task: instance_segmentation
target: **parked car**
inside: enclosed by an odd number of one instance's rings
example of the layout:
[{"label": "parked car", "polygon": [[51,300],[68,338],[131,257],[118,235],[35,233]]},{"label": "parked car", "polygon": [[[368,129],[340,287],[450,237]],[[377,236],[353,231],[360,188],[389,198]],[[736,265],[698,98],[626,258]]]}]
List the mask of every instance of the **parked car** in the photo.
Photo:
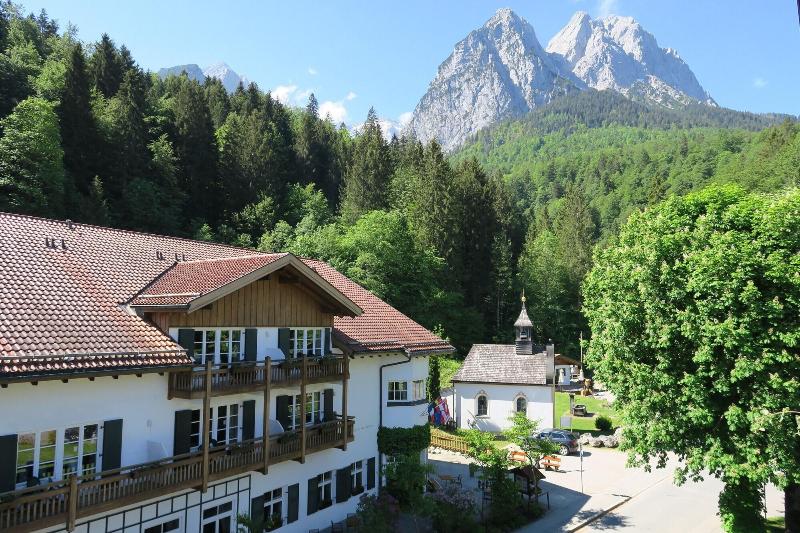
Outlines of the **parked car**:
[{"label": "parked car", "polygon": [[534,438],[541,439],[545,439],[553,442],[559,445],[559,455],[568,455],[578,451],[578,437],[574,434],[568,431],[554,428],[545,428],[534,433]]}]

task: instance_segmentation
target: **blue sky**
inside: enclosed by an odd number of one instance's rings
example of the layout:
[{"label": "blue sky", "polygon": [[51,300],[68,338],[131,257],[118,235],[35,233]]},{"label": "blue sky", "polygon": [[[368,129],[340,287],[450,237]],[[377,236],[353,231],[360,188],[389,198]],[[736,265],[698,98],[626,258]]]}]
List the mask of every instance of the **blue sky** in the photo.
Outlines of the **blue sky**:
[{"label": "blue sky", "polygon": [[543,46],[580,9],[598,17],[610,13],[634,17],[657,38],[661,46],[675,48],[720,105],[742,110],[800,114],[800,28],[795,0],[746,1],[650,0],[582,0],[490,1],[486,0],[318,1],[293,0],[289,2],[174,0],[167,1],[141,0],[134,2],[71,0],[23,0],[24,8],[38,12],[43,7],[64,26],[70,21],[77,26],[82,41],[95,41],[105,31],[119,44],[125,43],[141,66],[150,70],[192,62],[204,67],[222,60],[264,89],[273,89],[294,104],[305,104],[308,92],[313,91],[324,109],[351,124],[362,121],[372,104],[382,117],[395,120],[412,110],[455,43],[486,20],[500,7],[510,7],[532,24]]}]

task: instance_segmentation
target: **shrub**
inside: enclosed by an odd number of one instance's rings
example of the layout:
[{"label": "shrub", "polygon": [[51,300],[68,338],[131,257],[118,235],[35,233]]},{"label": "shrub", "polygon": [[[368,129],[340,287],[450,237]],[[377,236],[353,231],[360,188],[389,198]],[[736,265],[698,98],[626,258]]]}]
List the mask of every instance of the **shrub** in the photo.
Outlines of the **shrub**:
[{"label": "shrub", "polygon": [[602,416],[598,416],[595,420],[595,424],[596,428],[600,431],[609,431],[612,427],[612,421],[608,417]]},{"label": "shrub", "polygon": [[399,515],[400,510],[398,501],[386,492],[379,496],[375,496],[370,494],[365,494],[361,496],[357,509],[357,515],[364,531],[368,531],[372,533],[392,533],[395,529],[395,523]]},{"label": "shrub", "polygon": [[433,528],[438,533],[470,533],[478,529],[475,517],[475,504],[472,493],[450,484],[442,490],[433,493],[431,497],[435,504],[433,512]]}]

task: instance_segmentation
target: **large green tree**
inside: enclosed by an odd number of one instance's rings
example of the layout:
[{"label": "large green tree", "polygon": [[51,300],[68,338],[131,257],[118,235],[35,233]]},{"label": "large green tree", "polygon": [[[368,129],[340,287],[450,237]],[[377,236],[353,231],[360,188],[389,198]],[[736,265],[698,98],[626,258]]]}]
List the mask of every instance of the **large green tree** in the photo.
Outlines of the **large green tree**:
[{"label": "large green tree", "polygon": [[727,531],[763,531],[761,487],[770,481],[785,489],[787,531],[800,530],[800,445],[798,412],[800,405],[800,191],[794,190],[775,196],[758,196],[732,187],[714,188],[680,198],[675,196],[659,206],[632,215],[614,244],[597,253],[594,266],[584,285],[585,311],[593,332],[587,362],[617,398],[625,424],[623,444],[635,464],[646,465],[655,458],[662,467],[671,451],[681,460],[677,481],[709,475],[720,477],[725,485],[718,501],[723,524]]},{"label": "large green tree", "polygon": [[0,128],[3,132],[0,143],[0,211],[25,212],[42,216],[59,217],[63,212],[64,177],[63,154],[60,144],[58,121],[52,104],[41,98],[32,97],[23,101],[15,108],[13,113],[0,121]]}]

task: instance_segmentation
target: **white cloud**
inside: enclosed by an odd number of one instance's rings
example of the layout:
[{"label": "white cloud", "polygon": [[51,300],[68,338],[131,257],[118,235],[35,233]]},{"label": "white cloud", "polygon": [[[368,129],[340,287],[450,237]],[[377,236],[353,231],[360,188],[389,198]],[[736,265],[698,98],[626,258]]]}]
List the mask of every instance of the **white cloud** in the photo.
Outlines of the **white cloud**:
[{"label": "white cloud", "polygon": [[600,17],[605,17],[612,14],[616,14],[619,10],[618,0],[599,0],[598,5],[598,12]]},{"label": "white cloud", "polygon": [[312,76],[317,75],[318,73],[318,72],[315,68],[310,66],[308,69],[308,74]]},{"label": "white cloud", "polygon": [[334,124],[338,124],[347,120],[347,111],[342,101],[335,102],[333,101],[324,101],[319,106],[319,115],[324,118],[330,117]]},{"label": "white cloud", "polygon": [[295,85],[279,85],[272,90],[272,96],[285,105],[289,103],[291,98],[296,92],[298,87]]},{"label": "white cloud", "polygon": [[397,122],[401,129],[408,125],[413,115],[413,112],[409,111],[410,112],[405,112],[399,115]]},{"label": "white cloud", "polygon": [[308,99],[312,92],[312,89],[304,89],[306,90],[297,91],[293,96],[293,100],[296,106],[297,105],[303,106],[307,104]]},{"label": "white cloud", "polygon": [[768,81],[761,77],[755,77],[753,81],[753,87],[757,89],[761,89],[765,88],[768,84]]},{"label": "white cloud", "polygon": [[356,98],[357,96],[357,94],[355,92],[351,91],[349,92],[348,92],[345,98],[346,100],[350,101]]}]

